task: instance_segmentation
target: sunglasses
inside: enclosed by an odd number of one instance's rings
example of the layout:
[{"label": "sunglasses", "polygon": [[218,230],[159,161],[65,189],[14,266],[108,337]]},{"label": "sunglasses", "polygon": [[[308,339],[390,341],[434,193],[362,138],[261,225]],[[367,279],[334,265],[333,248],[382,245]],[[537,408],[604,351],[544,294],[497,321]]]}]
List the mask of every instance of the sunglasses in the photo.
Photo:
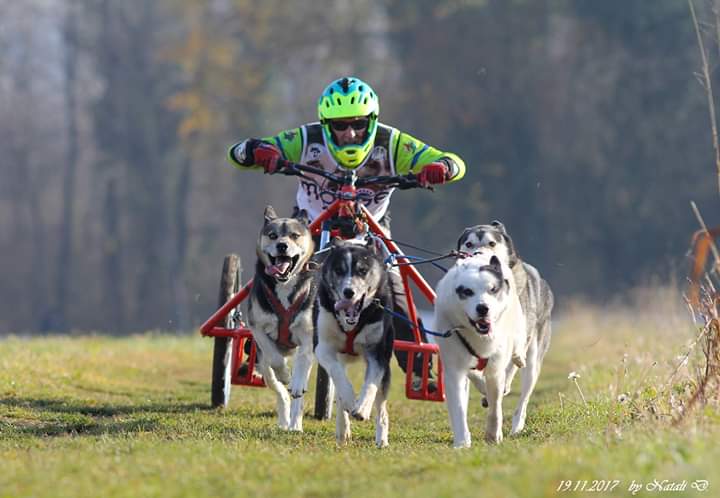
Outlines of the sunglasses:
[{"label": "sunglasses", "polygon": [[369,122],[368,118],[359,119],[350,121],[330,120],[329,123],[331,127],[334,131],[342,132],[348,129],[348,127],[352,127],[356,131],[361,131],[365,130],[368,126]]}]

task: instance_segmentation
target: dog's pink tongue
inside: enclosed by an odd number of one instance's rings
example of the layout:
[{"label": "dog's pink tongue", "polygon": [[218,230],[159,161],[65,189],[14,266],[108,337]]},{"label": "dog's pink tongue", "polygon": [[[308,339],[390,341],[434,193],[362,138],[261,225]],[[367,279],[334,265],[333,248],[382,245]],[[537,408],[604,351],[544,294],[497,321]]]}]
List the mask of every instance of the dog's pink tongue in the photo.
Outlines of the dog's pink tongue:
[{"label": "dog's pink tongue", "polygon": [[281,275],[286,272],[290,265],[290,261],[283,261],[274,265],[270,265],[266,267],[266,273],[271,276]]},{"label": "dog's pink tongue", "polygon": [[347,310],[353,307],[353,303],[351,300],[347,299],[341,299],[336,302],[334,306],[335,310],[335,311],[346,310]]}]

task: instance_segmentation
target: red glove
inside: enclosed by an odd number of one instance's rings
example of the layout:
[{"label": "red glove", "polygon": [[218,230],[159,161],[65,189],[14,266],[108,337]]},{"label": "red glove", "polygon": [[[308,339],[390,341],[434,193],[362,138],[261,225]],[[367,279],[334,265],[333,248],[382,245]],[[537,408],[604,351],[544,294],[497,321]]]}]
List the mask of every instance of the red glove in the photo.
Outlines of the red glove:
[{"label": "red glove", "polygon": [[424,188],[432,184],[444,184],[448,179],[449,168],[444,163],[440,162],[436,162],[425,165],[417,176],[418,181]]},{"label": "red glove", "polygon": [[274,174],[278,169],[278,160],[281,159],[281,154],[279,150],[272,145],[262,142],[261,142],[253,149],[253,160],[255,165],[262,166],[266,174]]}]

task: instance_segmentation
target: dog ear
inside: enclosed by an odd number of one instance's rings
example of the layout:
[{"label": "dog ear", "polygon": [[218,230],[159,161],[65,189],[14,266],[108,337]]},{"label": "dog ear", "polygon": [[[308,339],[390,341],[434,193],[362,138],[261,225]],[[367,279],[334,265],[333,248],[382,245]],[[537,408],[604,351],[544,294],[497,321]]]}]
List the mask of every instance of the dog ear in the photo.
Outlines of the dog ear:
[{"label": "dog ear", "polygon": [[506,244],[508,251],[508,266],[512,269],[516,265],[519,259],[518,255],[515,249],[513,242],[506,229],[503,223],[498,220],[493,220],[490,225],[498,230],[501,234]]},{"label": "dog ear", "polygon": [[519,257],[515,248],[513,242],[511,238],[507,233],[502,233],[503,237],[506,243],[509,258],[508,259],[508,267],[513,268],[518,263]]},{"label": "dog ear", "polygon": [[378,256],[380,254],[380,250],[374,238],[368,236],[365,245],[365,247],[374,255]]},{"label": "dog ear", "polygon": [[498,271],[501,271],[501,266],[500,261],[497,256],[493,255],[490,260],[489,265],[493,268]]},{"label": "dog ear", "polygon": [[293,211],[292,218],[296,219],[297,220],[306,225],[309,225],[309,217],[307,211],[303,209],[300,209],[296,206]]},{"label": "dog ear", "polygon": [[266,224],[276,219],[277,219],[277,215],[274,209],[271,205],[267,205],[264,212],[264,216],[265,224]]},{"label": "dog ear", "polygon": [[505,227],[503,223],[498,220],[494,220],[489,224],[492,226],[497,229],[503,234],[507,235],[507,232]]}]

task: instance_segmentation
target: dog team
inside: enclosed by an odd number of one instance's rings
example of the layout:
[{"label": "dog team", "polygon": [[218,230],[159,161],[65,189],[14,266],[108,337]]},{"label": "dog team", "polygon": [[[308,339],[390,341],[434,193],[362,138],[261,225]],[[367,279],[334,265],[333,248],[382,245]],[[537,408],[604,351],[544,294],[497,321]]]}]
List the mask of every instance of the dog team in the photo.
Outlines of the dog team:
[{"label": "dog team", "polygon": [[[336,406],[336,438],[340,445],[350,440],[350,418],[367,421],[375,407],[375,442],[378,447],[388,446],[389,419],[387,406],[394,335],[392,317],[384,310],[392,308],[394,297],[383,252],[374,239],[345,241],[335,240],[318,261],[314,260],[315,245],[303,210],[288,218],[278,217],[271,206],[267,206],[257,246],[257,266],[248,311],[248,324],[258,348],[258,370],[277,397],[278,424],[283,429],[302,432],[303,396],[307,389],[314,355],[333,381]],[[449,418],[456,448],[471,447],[471,437],[467,417],[470,383],[483,394],[482,404],[488,408],[485,439],[489,444],[502,442],[502,400],[510,391],[514,376],[520,370],[521,388],[519,401],[512,418],[511,434],[519,434],[525,426],[527,407],[550,343],[553,296],[549,286],[534,267],[521,260],[503,224],[497,221],[464,229],[457,242],[457,253],[462,255],[437,284],[432,329],[445,333],[435,339],[440,349]],[[345,365],[362,359],[365,367],[364,382],[357,394],[347,375]]]}]

